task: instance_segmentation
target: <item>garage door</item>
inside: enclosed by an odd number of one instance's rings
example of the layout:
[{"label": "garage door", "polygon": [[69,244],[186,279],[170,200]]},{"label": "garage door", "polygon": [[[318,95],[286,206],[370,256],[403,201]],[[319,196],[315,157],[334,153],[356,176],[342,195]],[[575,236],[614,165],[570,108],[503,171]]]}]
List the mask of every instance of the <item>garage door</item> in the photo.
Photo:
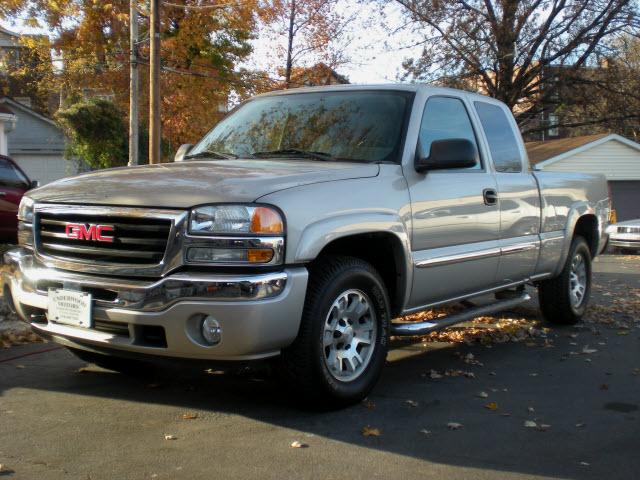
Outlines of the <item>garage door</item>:
[{"label": "garage door", "polygon": [[32,180],[37,180],[43,185],[54,181],[77,173],[77,168],[74,163],[67,161],[60,155],[50,155],[28,154],[16,153],[11,156]]},{"label": "garage door", "polygon": [[640,218],[640,181],[609,181],[611,191],[613,207],[616,211],[618,221],[621,221]]}]

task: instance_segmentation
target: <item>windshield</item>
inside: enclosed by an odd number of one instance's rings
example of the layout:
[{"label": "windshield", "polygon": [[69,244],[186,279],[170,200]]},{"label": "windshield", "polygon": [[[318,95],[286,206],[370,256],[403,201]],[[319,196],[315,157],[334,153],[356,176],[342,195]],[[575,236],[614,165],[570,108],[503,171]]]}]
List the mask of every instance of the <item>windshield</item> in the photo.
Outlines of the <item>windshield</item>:
[{"label": "windshield", "polygon": [[[218,159],[223,156],[238,157],[264,156],[270,153],[282,155],[296,155],[319,160],[324,156],[326,160],[346,160],[375,162],[388,161],[397,162],[402,141],[405,119],[413,94],[408,91],[339,91],[280,95],[256,98],[247,102],[217,125],[189,152],[189,156],[206,156],[208,152],[216,152]],[[315,155],[301,155],[304,151]]]}]

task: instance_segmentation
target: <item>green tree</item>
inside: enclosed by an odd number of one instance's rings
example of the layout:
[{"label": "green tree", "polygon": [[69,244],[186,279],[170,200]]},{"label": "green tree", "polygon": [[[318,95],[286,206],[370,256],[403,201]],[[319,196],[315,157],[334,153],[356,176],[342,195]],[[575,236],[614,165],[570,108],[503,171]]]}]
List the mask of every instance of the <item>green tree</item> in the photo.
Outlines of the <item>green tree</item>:
[{"label": "green tree", "polygon": [[124,114],[111,102],[100,99],[89,99],[80,101],[58,111],[55,116],[57,122],[64,132],[68,139],[65,155],[67,159],[80,158],[93,168],[106,168],[126,165],[128,156],[127,133],[127,128],[124,122]]}]

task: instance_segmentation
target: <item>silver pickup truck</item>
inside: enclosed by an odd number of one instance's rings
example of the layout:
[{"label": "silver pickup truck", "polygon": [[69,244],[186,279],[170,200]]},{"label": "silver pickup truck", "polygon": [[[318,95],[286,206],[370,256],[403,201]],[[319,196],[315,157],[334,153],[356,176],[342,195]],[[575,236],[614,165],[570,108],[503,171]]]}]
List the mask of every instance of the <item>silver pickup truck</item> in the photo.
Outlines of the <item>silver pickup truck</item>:
[{"label": "silver pickup truck", "polygon": [[[603,249],[610,205],[604,178],[583,174],[531,172],[519,130],[508,108],[496,100],[467,92],[416,85],[382,85],[295,89],[258,96],[241,104],[194,146],[181,146],[174,163],[99,171],[62,180],[27,193],[19,207],[19,248],[6,253],[2,283],[4,296],[35,332],[65,346],[85,360],[122,370],[139,357],[157,356],[226,361],[242,361],[272,358],[297,392],[324,402],[343,405],[363,398],[375,385],[385,361],[390,337],[420,335],[527,301],[526,286],[538,286],[542,314],[550,322],[575,323],[584,315],[590,295],[592,259]],[[400,316],[446,304],[463,305],[453,314],[431,322],[411,323],[393,321]]]}]

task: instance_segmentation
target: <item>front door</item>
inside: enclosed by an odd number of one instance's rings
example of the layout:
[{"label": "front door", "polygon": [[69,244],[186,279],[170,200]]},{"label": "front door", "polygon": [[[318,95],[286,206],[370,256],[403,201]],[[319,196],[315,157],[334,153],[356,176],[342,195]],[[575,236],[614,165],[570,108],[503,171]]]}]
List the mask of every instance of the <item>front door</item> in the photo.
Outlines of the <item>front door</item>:
[{"label": "front door", "polygon": [[497,185],[495,177],[486,163],[486,154],[480,146],[468,112],[469,105],[461,98],[446,96],[432,96],[427,101],[424,109],[417,148],[417,155],[429,156],[431,143],[436,140],[449,139],[469,139],[479,151],[476,167],[463,169],[435,170],[420,174],[409,166],[405,172],[409,186],[412,205],[412,251],[414,266],[414,278],[409,309],[440,302],[462,296],[495,286],[500,251],[499,246],[499,232],[500,216],[497,198]]}]

